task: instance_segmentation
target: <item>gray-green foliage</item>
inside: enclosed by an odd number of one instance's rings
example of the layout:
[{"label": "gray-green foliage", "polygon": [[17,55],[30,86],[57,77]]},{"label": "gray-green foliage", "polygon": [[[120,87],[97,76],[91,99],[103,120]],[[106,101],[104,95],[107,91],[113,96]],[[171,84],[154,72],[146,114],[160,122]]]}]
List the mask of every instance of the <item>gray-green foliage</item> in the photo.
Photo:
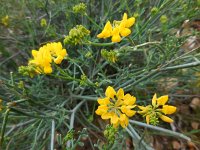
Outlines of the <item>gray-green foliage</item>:
[{"label": "gray-green foliage", "polygon": [[[153,93],[157,92],[163,94],[174,94],[178,89],[190,90],[194,93],[199,90],[189,84],[190,80],[195,82],[196,78],[192,76],[199,72],[200,58],[199,49],[194,49],[191,51],[185,51],[180,48],[189,35],[186,36],[176,37],[176,33],[180,28],[183,22],[188,19],[192,21],[196,19],[200,16],[198,0],[127,0],[123,1],[117,0],[86,1],[72,0],[31,0],[27,1],[23,0],[16,1],[10,0],[2,0],[0,10],[0,18],[8,14],[10,18],[9,28],[0,25],[0,97],[3,101],[4,109],[1,113],[1,119],[0,124],[1,128],[5,127],[4,140],[2,144],[2,149],[17,150],[34,149],[50,149],[51,145],[58,146],[56,138],[51,143],[52,131],[64,137],[70,129],[85,128],[89,131],[87,141],[92,150],[96,142],[99,148],[102,142],[97,142],[93,139],[106,139],[102,134],[105,128],[105,122],[98,122],[98,117],[94,114],[97,107],[96,101],[98,97],[103,97],[105,89],[109,84],[117,89],[122,87],[126,92],[133,93],[138,99],[138,104],[142,104],[147,103],[147,99],[151,99]],[[78,39],[80,41],[73,41],[69,37],[65,45],[69,57],[58,66],[54,65],[54,73],[46,76],[39,75],[32,78],[23,76],[17,72],[19,66],[26,64],[31,56],[31,50],[36,49],[46,42],[53,41],[63,41],[72,29],[79,24],[90,30],[90,36],[86,37],[89,42],[79,44],[85,35]],[[100,33],[107,20],[119,20],[124,12],[136,16],[136,23],[132,28],[132,33],[128,39],[124,38],[121,43],[109,43],[110,41],[106,39],[99,39],[95,36]],[[83,1],[87,6],[86,15],[73,13],[73,6]],[[107,49],[114,53],[110,54],[113,55],[117,54],[117,61],[113,63],[101,56],[101,49]],[[180,82],[182,86],[177,84],[166,93],[163,86],[169,82],[168,79],[173,79],[173,82]],[[3,125],[7,103],[10,109],[7,119],[7,123]],[[40,21],[44,16],[47,20],[47,27],[40,27]],[[77,141],[70,141],[72,147],[82,145],[81,140]],[[121,148],[116,141],[112,148],[114,149]],[[124,138],[126,134],[122,134],[121,141],[125,146]],[[129,136],[139,138],[130,131]],[[164,15],[165,21],[161,23],[160,18]],[[199,36],[199,32],[192,32],[191,34]],[[24,86],[18,86],[22,82],[23,80]],[[142,136],[141,130],[136,131]],[[54,128],[52,121],[55,121],[55,130]],[[66,149],[67,145],[65,142],[64,146]],[[121,134],[125,131],[119,131]],[[73,45],[67,45],[69,43]]]}]

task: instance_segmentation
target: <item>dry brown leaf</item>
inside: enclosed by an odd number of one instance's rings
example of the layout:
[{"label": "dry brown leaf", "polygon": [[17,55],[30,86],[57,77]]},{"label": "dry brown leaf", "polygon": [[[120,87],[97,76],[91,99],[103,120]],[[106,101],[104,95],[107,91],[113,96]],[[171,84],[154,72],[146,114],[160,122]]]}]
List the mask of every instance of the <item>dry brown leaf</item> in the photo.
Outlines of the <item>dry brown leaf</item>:
[{"label": "dry brown leaf", "polygon": [[199,123],[197,122],[192,122],[191,125],[193,129],[198,129],[199,127]]},{"label": "dry brown leaf", "polygon": [[178,150],[181,149],[181,144],[177,141],[173,140],[175,141],[172,141],[172,145],[174,150]]},{"label": "dry brown leaf", "polygon": [[200,108],[200,98],[198,97],[194,97],[196,98],[193,98],[189,106],[194,110],[197,110],[195,109]]},{"label": "dry brown leaf", "polygon": [[187,145],[189,149],[190,150],[199,150],[199,148],[197,148],[197,147],[193,142],[189,141],[187,144]]}]

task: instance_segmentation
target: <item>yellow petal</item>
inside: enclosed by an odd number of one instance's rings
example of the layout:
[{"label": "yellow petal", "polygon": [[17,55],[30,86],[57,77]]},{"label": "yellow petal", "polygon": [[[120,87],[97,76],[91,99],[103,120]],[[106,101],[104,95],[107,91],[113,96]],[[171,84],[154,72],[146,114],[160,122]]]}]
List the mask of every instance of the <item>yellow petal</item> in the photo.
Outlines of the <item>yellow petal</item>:
[{"label": "yellow petal", "polygon": [[164,115],[161,115],[160,118],[164,121],[170,123],[174,122],[173,121],[172,119]]},{"label": "yellow petal", "polygon": [[106,97],[114,99],[114,97],[116,94],[116,92],[113,87],[109,86],[108,86],[105,93]]},{"label": "yellow petal", "polygon": [[104,34],[102,33],[101,33],[96,36],[99,38],[104,38]]},{"label": "yellow petal", "polygon": [[120,88],[117,93],[117,98],[119,99],[123,99],[124,97],[124,90],[121,88]]},{"label": "yellow petal", "polygon": [[63,58],[62,56],[58,56],[55,60],[54,58],[54,62],[57,64],[60,64],[62,62]]},{"label": "yellow petal", "polygon": [[103,113],[101,116],[101,118],[105,120],[106,119],[110,119],[112,115],[110,114],[112,113],[106,112],[108,113]]},{"label": "yellow petal", "polygon": [[115,104],[115,107],[118,107],[124,103],[121,99],[118,99]]},{"label": "yellow petal", "polygon": [[114,128],[118,128],[119,124],[119,120],[117,123],[113,124],[112,124]]},{"label": "yellow petal", "polygon": [[99,107],[98,105],[98,109],[94,112],[98,115],[101,115],[105,113],[107,113],[108,109],[109,108],[105,105],[100,105]]},{"label": "yellow petal", "polygon": [[143,111],[136,111],[140,114],[145,114],[151,109],[153,109],[151,107],[153,106],[149,105],[145,107],[143,106],[139,106],[137,107]]},{"label": "yellow petal", "polygon": [[176,107],[174,106],[168,105],[164,105],[162,109],[162,111],[165,115],[168,114],[172,114],[176,111]]},{"label": "yellow petal", "polygon": [[110,22],[111,21],[108,21],[105,26],[103,30],[100,34],[97,35],[98,38],[107,38],[111,36],[112,32],[112,26]]},{"label": "yellow petal", "polygon": [[61,50],[60,55],[64,58],[67,54],[67,53],[66,49],[62,49],[62,52]]},{"label": "yellow petal", "polygon": [[112,31],[110,30],[112,30],[112,26],[110,22],[111,21],[107,21],[106,26],[105,24],[105,29]]},{"label": "yellow petal", "polygon": [[155,93],[152,99],[152,104],[155,108],[156,104],[157,97],[156,93]]},{"label": "yellow petal", "polygon": [[111,124],[114,124],[118,123],[119,119],[119,117],[114,113],[112,113],[111,118]]},{"label": "yellow petal", "polygon": [[32,55],[34,58],[37,57],[38,51],[36,50],[32,50]]},{"label": "yellow petal", "polygon": [[117,43],[121,41],[121,38],[119,34],[117,35],[113,35],[111,40],[113,41],[111,42],[116,42]]},{"label": "yellow petal", "polygon": [[44,72],[45,74],[49,74],[52,73],[52,69],[51,66],[45,66],[44,68]]},{"label": "yellow petal", "polygon": [[128,116],[129,117],[133,117],[131,116],[135,115],[136,111],[130,109],[126,106],[123,105],[120,109],[122,109],[120,110]]},{"label": "yellow petal", "polygon": [[157,104],[158,106],[165,105],[168,100],[168,95],[166,95],[159,97],[157,100]]},{"label": "yellow petal", "polygon": [[127,28],[122,28],[124,29],[120,30],[120,35],[124,37],[125,37],[131,34],[131,30]]},{"label": "yellow petal", "polygon": [[97,100],[100,105],[107,105],[111,102],[110,101],[108,97],[100,99]]},{"label": "yellow petal", "polygon": [[128,28],[129,28],[133,25],[135,24],[135,19],[136,18],[132,17],[128,19],[127,19],[125,27]]},{"label": "yellow petal", "polygon": [[122,21],[123,20],[127,20],[127,13],[124,13]]},{"label": "yellow petal", "polygon": [[127,105],[131,105],[135,104],[136,98],[135,97],[130,95],[131,94],[126,94],[124,97],[124,104]]},{"label": "yellow petal", "polygon": [[121,114],[119,119],[120,123],[120,125],[124,128],[126,128],[129,122],[129,121],[128,117],[124,114]]},{"label": "yellow petal", "polygon": [[136,113],[136,111],[128,109],[126,113],[127,116],[130,117],[134,116]]},{"label": "yellow petal", "polygon": [[150,121],[150,115],[146,115],[146,121],[148,125]]},{"label": "yellow petal", "polygon": [[112,31],[106,29],[102,32],[103,34],[103,38],[107,38],[111,36]]}]

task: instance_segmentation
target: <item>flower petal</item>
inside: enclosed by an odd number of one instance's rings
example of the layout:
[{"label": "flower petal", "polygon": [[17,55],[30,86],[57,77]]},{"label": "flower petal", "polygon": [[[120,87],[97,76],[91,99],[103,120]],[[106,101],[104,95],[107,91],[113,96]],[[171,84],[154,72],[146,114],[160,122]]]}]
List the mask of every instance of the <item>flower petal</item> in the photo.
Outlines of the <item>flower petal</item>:
[{"label": "flower petal", "polygon": [[173,121],[172,119],[164,115],[161,115],[160,118],[164,121],[170,123],[174,122]]},{"label": "flower petal", "polygon": [[156,104],[157,97],[156,93],[155,93],[152,99],[152,104],[155,108]]},{"label": "flower petal", "polygon": [[148,125],[150,121],[150,115],[146,115],[146,121]]},{"label": "flower petal", "polygon": [[116,91],[112,88],[114,87],[108,86],[105,93],[106,97],[114,99],[114,96],[116,95]]},{"label": "flower petal", "polygon": [[121,114],[119,119],[120,123],[120,125],[124,128],[126,128],[129,122],[129,121],[128,117],[124,114]]},{"label": "flower petal", "polygon": [[117,43],[121,41],[121,38],[119,34],[115,34],[117,35],[113,35],[111,40],[113,41],[111,42],[116,42]]},{"label": "flower petal", "polygon": [[140,114],[145,114],[151,109],[153,109],[151,107],[153,106],[149,105],[145,107],[143,106],[139,106],[137,107],[143,111],[136,111]]},{"label": "flower petal", "polygon": [[129,28],[133,25],[135,24],[135,19],[136,18],[132,17],[128,19],[127,19],[125,27],[128,28]]},{"label": "flower petal", "polygon": [[105,105],[102,105],[98,106],[98,109],[94,112],[98,115],[101,115],[107,112],[108,111],[108,107]]},{"label": "flower petal", "polygon": [[119,117],[114,113],[112,113],[111,116],[111,124],[115,124],[118,123],[119,119]]},{"label": "flower petal", "polygon": [[127,20],[127,16],[128,18],[127,13],[124,13],[123,15],[123,19],[121,20]]},{"label": "flower petal", "polygon": [[100,99],[102,98],[100,98],[97,100],[100,105],[107,105],[111,102],[110,101],[108,97],[104,98]]},{"label": "flower petal", "polygon": [[136,111],[130,109],[126,106],[123,105],[121,108],[121,111],[127,115],[129,117],[131,117],[135,115]]},{"label": "flower petal", "polygon": [[158,106],[165,105],[168,100],[168,95],[166,95],[159,97],[157,100],[157,104]]},{"label": "flower petal", "polygon": [[121,88],[120,88],[117,93],[117,98],[120,99],[120,100],[124,98],[124,90]]},{"label": "flower petal", "polygon": [[112,32],[112,26],[110,22],[111,21],[108,21],[105,26],[101,33],[96,36],[99,38],[107,38],[111,36]]},{"label": "flower petal", "polygon": [[122,28],[120,31],[120,35],[124,37],[125,37],[131,34],[131,30],[127,28]]},{"label": "flower petal", "polygon": [[167,114],[172,114],[176,111],[176,107],[174,106],[168,105],[164,105],[161,111],[166,115]]},{"label": "flower petal", "polygon": [[52,73],[53,70],[52,70],[51,66],[45,66],[44,68],[44,72],[45,74],[49,74]]},{"label": "flower petal", "polygon": [[126,94],[124,97],[124,104],[127,105],[131,105],[135,104],[136,98],[135,97],[130,95],[131,94]]},{"label": "flower petal", "polygon": [[106,112],[108,113],[103,113],[101,116],[101,118],[105,120],[106,119],[110,119],[112,115],[110,112]]}]

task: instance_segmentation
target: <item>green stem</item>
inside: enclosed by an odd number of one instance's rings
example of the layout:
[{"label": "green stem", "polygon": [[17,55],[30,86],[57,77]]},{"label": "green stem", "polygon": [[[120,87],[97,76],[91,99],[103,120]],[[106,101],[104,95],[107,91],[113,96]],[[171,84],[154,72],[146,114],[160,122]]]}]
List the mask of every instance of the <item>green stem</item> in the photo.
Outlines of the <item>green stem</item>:
[{"label": "green stem", "polygon": [[178,137],[184,139],[188,141],[191,141],[191,139],[183,134],[181,133],[175,132],[170,130],[155,126],[151,125],[148,125],[148,124],[133,120],[129,120],[130,123],[140,126],[154,130],[161,132],[166,133],[169,135],[171,135],[175,137]]},{"label": "green stem", "polygon": [[200,65],[200,62],[194,62],[192,63],[191,63],[180,65],[169,67],[167,67],[159,70],[162,71],[173,70],[186,68],[198,66]]},{"label": "green stem", "polygon": [[89,41],[86,43],[83,42],[82,44],[84,45],[88,45],[99,46],[111,46],[117,43],[110,42],[112,43],[97,43]]},{"label": "green stem", "polygon": [[149,150],[153,150],[153,148],[146,144],[140,136],[130,124],[129,124],[127,128],[126,129],[126,130],[133,139],[135,141],[135,145],[136,143],[138,145],[136,149],[142,149]]},{"label": "green stem", "polygon": [[55,118],[52,116],[47,116],[35,115],[31,113],[28,113],[24,112],[21,110],[14,108],[11,107],[11,109],[10,107],[11,111],[21,114],[23,114],[23,115],[35,118],[45,119],[46,117],[46,119],[49,118]]},{"label": "green stem", "polygon": [[74,95],[73,94],[69,96],[72,96],[70,97],[83,99],[95,101],[99,98],[97,97],[88,96]]},{"label": "green stem", "polygon": [[52,120],[52,124],[51,133],[51,142],[50,146],[51,148],[49,149],[54,150],[54,144],[55,130],[55,122],[56,121]]},{"label": "green stem", "polygon": [[21,100],[11,101],[13,102],[9,102],[8,101],[7,106],[11,107],[9,106],[15,106],[17,104],[22,103],[28,100],[29,99],[19,99]]},{"label": "green stem", "polygon": [[0,144],[0,148],[2,148],[2,146],[4,139],[5,128],[6,126],[7,120],[9,113],[10,109],[8,108],[5,113],[3,121],[2,129],[1,130],[1,137]]}]

